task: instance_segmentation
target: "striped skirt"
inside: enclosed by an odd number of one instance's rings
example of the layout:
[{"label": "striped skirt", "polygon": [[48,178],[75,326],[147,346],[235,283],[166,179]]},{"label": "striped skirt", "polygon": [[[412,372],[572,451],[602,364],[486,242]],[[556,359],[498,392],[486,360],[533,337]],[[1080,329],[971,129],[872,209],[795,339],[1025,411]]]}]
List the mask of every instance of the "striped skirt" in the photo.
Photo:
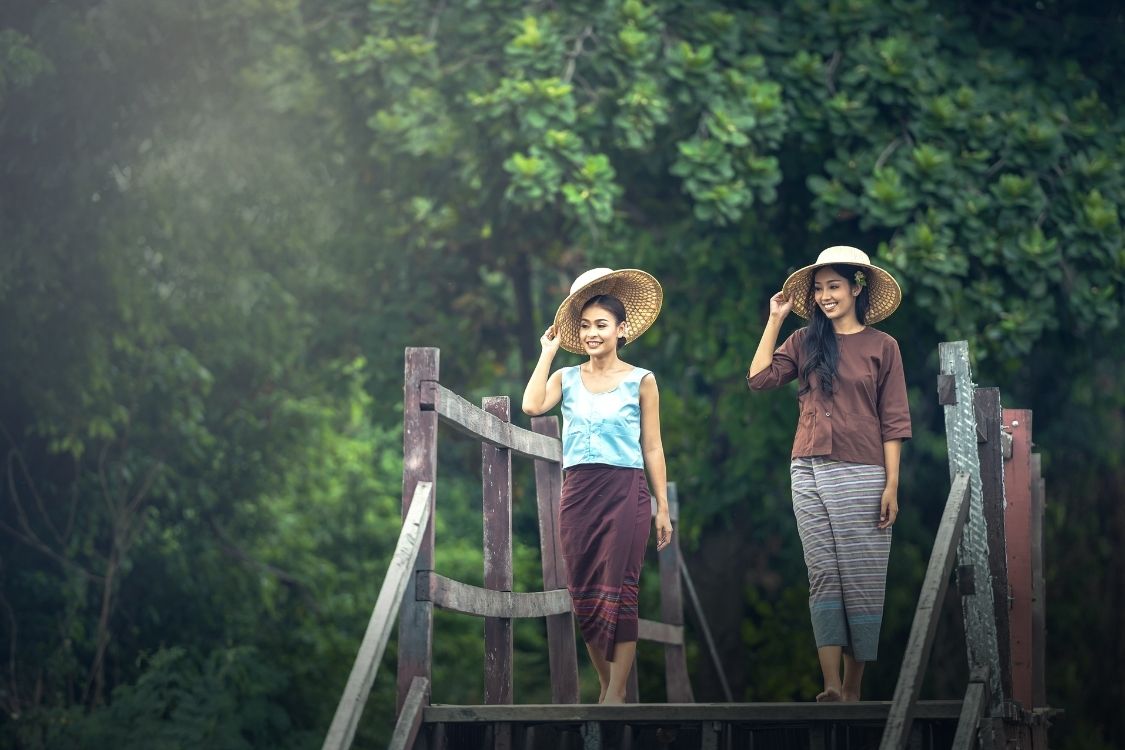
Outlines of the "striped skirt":
[{"label": "striped skirt", "polygon": [[859,662],[874,661],[877,657],[892,529],[878,529],[881,500],[886,480],[884,467],[845,462],[819,457],[793,459],[791,465],[793,505],[809,578],[811,618],[817,647],[840,645]]},{"label": "striped skirt", "polygon": [[617,642],[637,641],[639,580],[648,538],[651,515],[650,496],[643,470],[596,464],[583,464],[566,470],[561,496],[559,531],[573,608],[586,643],[612,662]]}]

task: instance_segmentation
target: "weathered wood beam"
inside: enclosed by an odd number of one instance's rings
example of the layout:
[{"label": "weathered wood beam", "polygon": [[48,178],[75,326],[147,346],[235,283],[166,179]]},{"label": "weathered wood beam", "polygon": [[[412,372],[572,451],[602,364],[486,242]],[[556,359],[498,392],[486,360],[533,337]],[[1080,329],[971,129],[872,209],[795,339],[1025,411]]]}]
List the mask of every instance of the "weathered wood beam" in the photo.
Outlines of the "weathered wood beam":
[{"label": "weathered wood beam", "polygon": [[[535,481],[544,590],[565,589],[567,579],[558,528],[558,521],[562,481],[561,461],[535,460]],[[546,621],[551,691],[553,703],[577,703],[579,699],[579,688],[574,618],[569,608],[565,613],[549,616]],[[559,419],[553,417],[536,417],[531,420],[532,431],[552,440],[559,440]]]},{"label": "weathered wood beam", "polygon": [[499,448],[507,448],[520,455],[530,458],[561,462],[562,452],[560,441],[502,421],[470,403],[454,392],[434,381],[425,381],[420,384],[420,405],[422,410],[436,412],[442,421],[458,431],[481,440]]},{"label": "weathered wood beam", "polygon": [[[665,643],[666,700],[671,703],[694,702],[694,696],[687,667],[683,636],[684,612],[680,559],[679,534],[674,524],[672,537],[666,547],[659,552],[661,620],[668,625],[678,629],[678,643]],[[670,517],[679,518],[679,503],[677,487],[673,481],[666,485]]]},{"label": "weathered wood beam", "polygon": [[977,747],[977,732],[988,701],[988,684],[987,673],[979,669],[971,678],[967,688],[955,736],[952,745],[952,750],[972,750]]},{"label": "weathered wood beam", "polygon": [[[393,556],[342,696],[323,746],[323,750],[345,750],[350,747],[403,599],[431,516],[430,496],[433,484],[420,481],[417,486]],[[411,691],[416,684],[416,677],[411,683]]]},{"label": "weathered wood beam", "polygon": [[935,540],[933,549],[923,583],[889,715],[879,750],[903,750],[908,740],[921,686],[936,632],[941,605],[944,600],[958,545],[969,511],[969,475],[959,472],[954,478]]},{"label": "weathered wood beam", "polygon": [[[437,348],[411,347],[406,349],[404,367],[402,517],[407,518],[417,483],[428,482],[432,485],[427,502],[433,507],[436,503],[438,418],[436,414],[422,410],[419,399],[421,382],[438,380],[440,368],[440,352]],[[413,591],[414,577],[409,576],[399,616],[396,688],[396,713],[401,709],[415,677],[431,678],[433,623],[432,604],[417,601]],[[434,523],[426,526],[415,564],[416,569],[432,569],[434,556]]]},{"label": "weathered wood beam", "polygon": [[[510,450],[482,443],[483,574],[485,587],[493,591],[511,593],[513,586],[512,509],[512,463]],[[491,704],[514,704],[514,664],[513,623],[510,617],[488,617],[484,624],[485,658],[485,702]],[[510,422],[510,399],[506,396],[484,398],[481,410],[506,425]],[[497,727],[496,748],[505,748],[511,745],[510,727]]]},{"label": "weathered wood beam", "polygon": [[569,592],[565,588],[551,591],[526,593],[495,591],[475,586],[454,580],[431,571],[418,571],[417,594],[441,609],[481,617],[506,618],[521,618],[542,617],[572,612]]},{"label": "weathered wood beam", "polygon": [[412,750],[422,723],[423,711],[429,691],[429,681],[422,677],[414,677],[388,746],[388,750]]},{"label": "weathered wood beam", "polygon": [[[714,703],[668,704],[651,703],[610,705],[588,704],[525,704],[505,706],[475,705],[445,705],[429,706],[424,709],[423,723],[489,723],[501,721],[538,724],[561,723],[581,723],[589,721],[614,721],[636,723],[684,723],[704,721],[770,722],[787,723],[794,722],[884,721],[890,712],[891,703],[884,701],[865,701],[856,703],[836,703],[832,704],[808,702],[774,703]],[[915,715],[917,719],[957,721],[961,713],[962,701],[958,700],[919,701]]]},{"label": "weathered wood beam", "polygon": [[987,581],[982,574],[982,585],[992,585],[993,613],[996,627],[1001,689],[1006,697],[1012,695],[1012,657],[1010,643],[1009,583],[1005,526],[1005,470],[1002,435],[1002,412],[999,388],[977,387],[974,392],[974,401],[977,432],[986,438],[983,442],[978,439],[978,456],[980,468],[983,508],[985,513],[989,567]]},{"label": "weathered wood beam", "polygon": [[642,618],[638,619],[638,636],[640,640],[661,643],[667,645],[683,645],[683,626],[665,623]]}]

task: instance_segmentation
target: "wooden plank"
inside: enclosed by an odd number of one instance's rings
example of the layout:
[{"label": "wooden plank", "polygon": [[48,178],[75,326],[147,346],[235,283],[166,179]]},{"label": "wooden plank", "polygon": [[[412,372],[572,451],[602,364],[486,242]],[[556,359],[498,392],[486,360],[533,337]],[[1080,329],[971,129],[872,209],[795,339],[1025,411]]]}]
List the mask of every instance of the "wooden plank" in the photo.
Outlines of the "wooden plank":
[{"label": "wooden plank", "polygon": [[1046,634],[1045,619],[1046,597],[1043,567],[1043,518],[1045,507],[1045,481],[1042,476],[1041,455],[1034,452],[1031,457],[1031,548],[1032,582],[1032,700],[1033,708],[1042,708],[1047,706],[1045,679],[1046,666],[1045,645]]},{"label": "wooden plank", "polygon": [[424,678],[418,677],[413,680],[410,690],[404,703],[389,744],[387,750],[412,750],[422,722],[422,710],[427,701],[429,682]]},{"label": "wooden plank", "polygon": [[[322,746],[324,750],[344,750],[350,747],[393,627],[396,616],[403,605],[418,555],[423,543],[432,512],[432,504],[428,501],[433,487],[427,482],[418,482],[416,486],[409,513],[403,525],[393,556],[347,682],[325,740]],[[428,680],[422,676],[422,684],[428,688]]]},{"label": "wooden plank", "polygon": [[[512,493],[511,450],[484,443],[482,447],[482,488],[484,584],[486,589],[511,594],[513,586],[512,535]],[[513,623],[511,617],[486,617],[484,625],[485,647],[485,702],[491,704],[509,704],[514,702],[513,683],[514,654],[513,649]],[[507,424],[511,417],[509,397],[501,396],[482,399],[482,410],[500,422]],[[510,729],[498,731],[497,747],[511,744]]]},{"label": "wooden plank", "polygon": [[[638,618],[638,632],[639,640],[675,645],[683,643],[683,625],[673,625],[643,618]],[[689,701],[671,701],[675,702],[691,702]]]},{"label": "wooden plank", "polygon": [[417,593],[441,609],[484,618],[532,618],[571,613],[571,601],[566,589],[542,592],[512,592],[494,591],[454,580],[431,571],[418,571]]},{"label": "wooden plank", "polygon": [[679,562],[682,580],[695,613],[697,624],[702,634],[716,673],[719,679],[725,699],[729,702],[733,702],[733,696],[725,672],[724,666],[720,657],[699,597],[688,569],[682,555]]},{"label": "wooden plank", "polygon": [[[535,460],[535,477],[544,591],[565,590],[567,580],[558,529],[559,506],[562,482],[561,460]],[[575,629],[569,595],[566,597],[566,612],[546,617],[550,679],[553,702],[571,704],[579,702],[579,690]],[[558,439],[559,427],[557,417],[535,417],[531,421],[533,431],[550,439]]]},{"label": "wooden plank", "polygon": [[470,403],[454,392],[437,383],[435,377],[435,382],[421,383],[420,406],[423,410],[436,412],[443,422],[458,431],[497,447],[509,449],[517,454],[528,458],[561,461],[562,456],[561,441],[530,431],[500,420]]},{"label": "wooden plank", "polygon": [[[438,705],[425,707],[423,720],[425,724],[438,723],[482,724],[500,722],[535,724],[580,724],[588,721],[669,724],[707,721],[792,723],[858,721],[882,722],[887,719],[893,703],[887,701],[872,701],[826,704],[805,701],[782,703],[695,703],[687,704],[641,703],[610,705],[588,704],[524,704],[504,706],[494,705]],[[956,721],[961,714],[962,700],[918,701],[915,713],[916,719]]]},{"label": "wooden plank", "polygon": [[1009,695],[1025,709],[1033,708],[1032,600],[1033,596],[1031,530],[1032,518],[1031,483],[1032,411],[1024,409],[1003,409],[1003,416],[1013,440],[1012,458],[1005,464],[1005,525],[1008,578],[1011,593],[1010,636],[1012,679],[1012,691]]},{"label": "wooden plank", "polygon": [[980,679],[979,673],[976,679],[970,680],[962,706],[962,709],[951,750],[973,750],[977,745],[977,731],[984,713],[988,700],[988,688],[987,679]]},{"label": "wooden plank", "polygon": [[602,750],[603,746],[602,728],[600,723],[589,721],[582,725],[580,732],[583,742],[583,750]]},{"label": "wooden plank", "polygon": [[[679,533],[673,525],[673,534],[669,543],[659,554],[661,617],[663,623],[678,629],[678,642],[665,642],[665,654],[666,700],[675,703],[694,702],[694,697],[686,662],[686,653],[683,638],[684,615],[683,610],[683,596],[680,569]],[[667,493],[670,515],[679,518],[679,505],[677,489],[675,483],[667,483]]]},{"label": "wooden plank", "polygon": [[901,750],[905,748],[914,716],[925,669],[930,655],[939,617],[941,604],[944,600],[958,545],[968,513],[970,487],[968,474],[958,473],[954,478],[936,537],[919,598],[890,712],[880,746],[881,750]]},{"label": "wooden plank", "polygon": [[[418,482],[430,482],[433,486],[427,500],[433,507],[436,503],[437,437],[437,414],[421,410],[420,399],[421,384],[425,381],[437,381],[439,374],[439,350],[435,348],[408,348],[405,353],[403,455],[403,519],[407,516]],[[416,579],[410,576],[399,618],[396,713],[401,709],[416,676],[431,680],[433,620],[432,604],[416,597],[413,589]],[[434,525],[431,521],[425,530],[415,565],[416,571],[433,569]]]},{"label": "wooden plank", "polygon": [[701,728],[701,733],[700,750],[719,750],[719,741],[721,736],[722,726],[719,722],[703,722]]},{"label": "wooden plank", "polygon": [[966,654],[969,668],[988,667],[990,675],[990,710],[1000,711],[1005,701],[1000,682],[1000,672],[992,589],[986,578],[989,567],[988,552],[988,535],[982,497],[970,353],[967,341],[943,342],[939,345],[940,373],[953,375],[957,404],[943,406],[950,481],[959,473],[968,473],[970,484],[969,513],[958,547],[958,563],[962,566],[972,566],[980,582],[972,596],[962,597],[961,612],[964,625]]},{"label": "wooden plank", "polygon": [[956,405],[957,401],[955,376],[950,373],[942,373],[938,375],[938,383],[937,388],[939,405]]},{"label": "wooden plank", "polygon": [[977,431],[983,435],[984,442],[978,442],[978,453],[982,486],[982,496],[987,532],[989,572],[993,596],[993,608],[996,626],[1001,689],[1005,697],[1012,695],[1011,653],[1009,643],[1009,613],[1006,541],[1004,517],[1005,507],[1001,406],[999,389],[977,387],[974,394]]}]

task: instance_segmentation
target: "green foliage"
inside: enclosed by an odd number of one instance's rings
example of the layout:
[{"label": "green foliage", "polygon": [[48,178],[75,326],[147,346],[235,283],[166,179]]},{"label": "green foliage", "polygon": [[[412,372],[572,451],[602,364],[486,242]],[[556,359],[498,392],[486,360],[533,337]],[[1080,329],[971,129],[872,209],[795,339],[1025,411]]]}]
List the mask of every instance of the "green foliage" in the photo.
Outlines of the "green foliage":
[{"label": "green foliage", "polygon": [[[401,350],[411,344],[442,348],[442,380],[463,395],[519,394],[537,350],[536,340],[576,274],[593,265],[645,267],[665,284],[664,313],[625,357],[657,372],[669,473],[684,500],[679,533],[719,636],[736,691],[749,699],[808,699],[817,673],[803,609],[803,566],[789,508],[787,460],[795,412],[792,392],[749,396],[742,377],[759,339],[766,301],[787,274],[829,244],[857,244],[895,272],[907,297],[886,327],[903,345],[916,434],[906,451],[883,644],[903,642],[947,483],[941,417],[932,397],[937,341],[969,338],[980,382],[1000,384],[1006,404],[1032,407],[1048,480],[1049,700],[1068,711],[1051,736],[1062,747],[1113,746],[1124,734],[1109,693],[1122,666],[1105,655],[1119,637],[1122,519],[1121,292],[1125,274],[1121,20],[1099,4],[1047,2],[1015,10],[927,0],[727,3],[621,0],[518,6],[500,2],[99,0],[79,6],[17,0],[0,13],[0,440],[5,458],[0,494],[0,636],[15,656],[0,669],[1,748],[130,746],[315,747],[331,718],[397,536],[401,485]],[[478,450],[442,432],[435,566],[470,583],[481,576]],[[453,703],[481,700],[481,623],[442,613],[435,637],[435,698]],[[516,466],[516,588],[539,589],[538,528],[528,465]],[[517,700],[548,700],[542,623],[519,623]],[[359,735],[368,746],[385,742],[394,705],[393,641]],[[945,628],[929,684],[943,696],[960,688],[962,647]],[[871,697],[890,697],[898,657],[892,644],[866,683]],[[660,696],[660,653],[641,649],[642,691]],[[717,698],[704,653],[690,647],[700,698]],[[641,607],[654,611],[654,586],[647,572]]]}]

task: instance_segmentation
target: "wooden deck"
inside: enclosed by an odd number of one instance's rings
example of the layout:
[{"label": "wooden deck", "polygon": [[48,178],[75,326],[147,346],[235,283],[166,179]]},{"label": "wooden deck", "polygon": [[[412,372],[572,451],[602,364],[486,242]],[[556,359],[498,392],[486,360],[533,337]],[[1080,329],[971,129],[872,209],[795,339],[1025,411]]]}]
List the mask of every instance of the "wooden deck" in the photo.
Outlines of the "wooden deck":
[{"label": "wooden deck", "polygon": [[[649,750],[731,750],[747,748],[758,750],[855,750],[878,747],[892,709],[892,702],[876,701],[851,704],[783,703],[693,703],[605,705],[436,705],[424,708],[417,747],[432,750],[461,750],[502,745],[510,750]],[[963,702],[955,700],[917,702],[907,745],[918,750],[938,750],[953,746]]]}]

